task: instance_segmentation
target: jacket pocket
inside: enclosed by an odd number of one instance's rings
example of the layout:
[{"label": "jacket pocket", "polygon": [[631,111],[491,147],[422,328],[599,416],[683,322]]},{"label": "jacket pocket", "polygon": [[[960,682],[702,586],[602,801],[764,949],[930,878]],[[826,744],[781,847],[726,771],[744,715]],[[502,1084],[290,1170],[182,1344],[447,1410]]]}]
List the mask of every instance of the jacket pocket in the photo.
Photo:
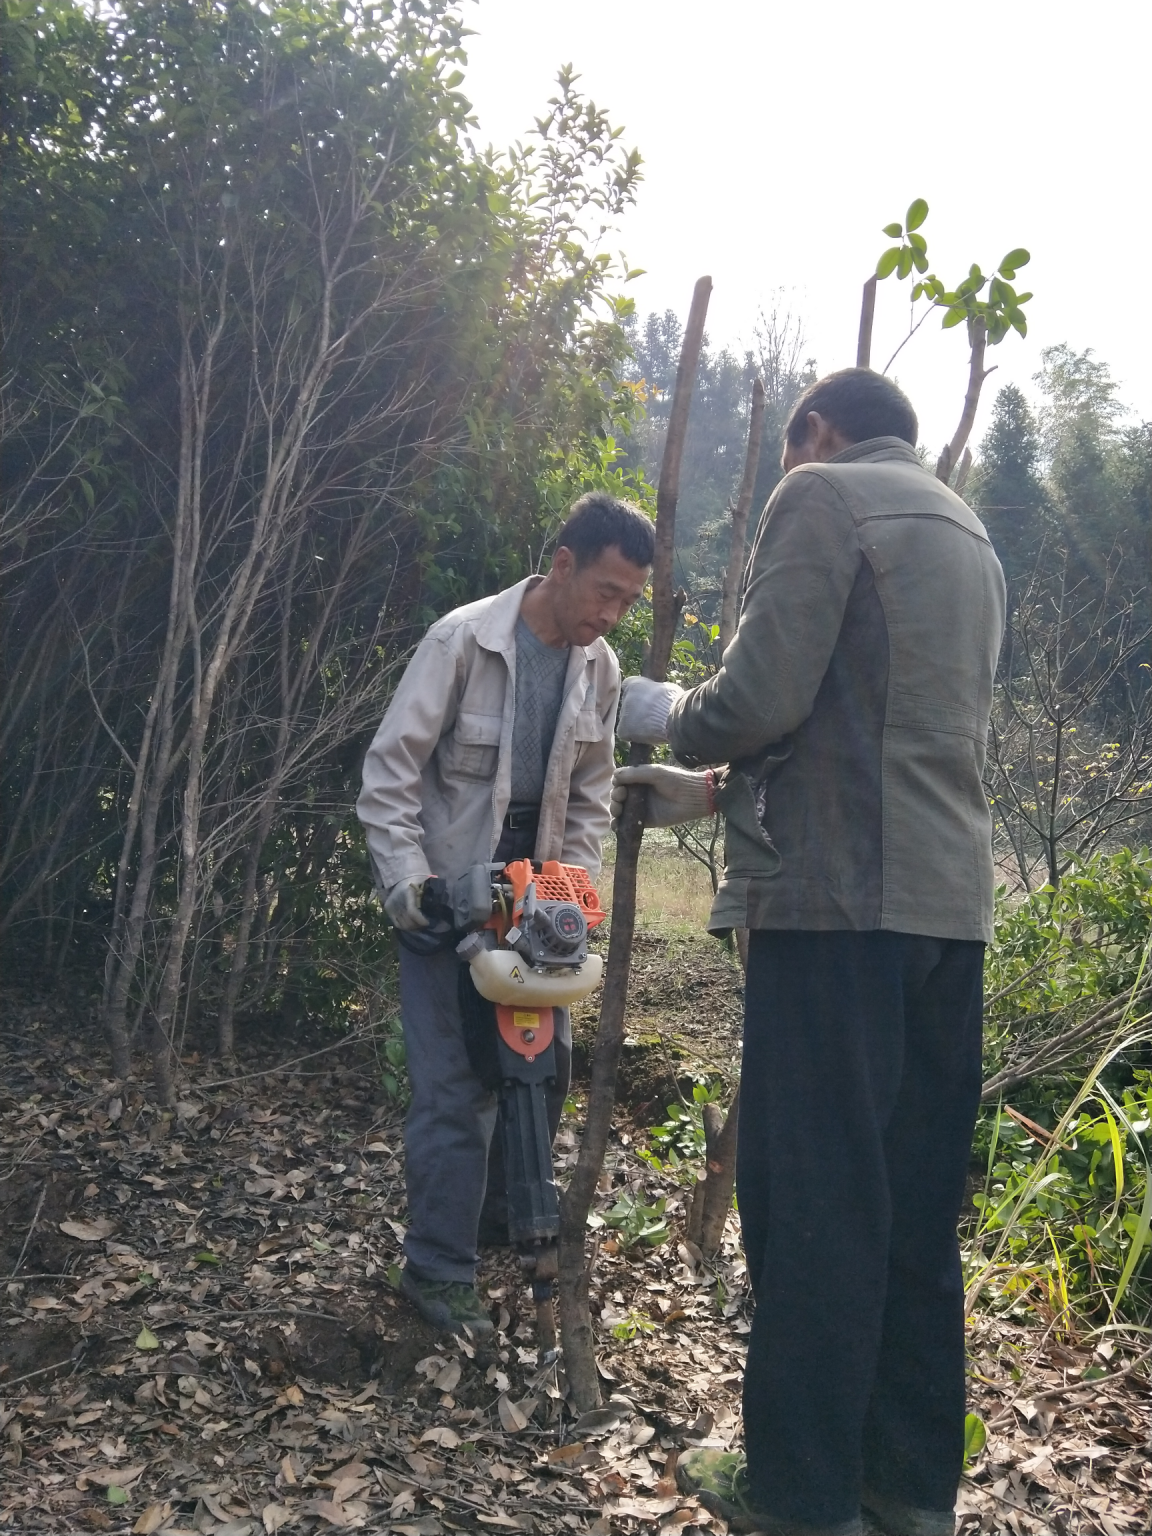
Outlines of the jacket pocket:
[{"label": "jacket pocket", "polygon": [[447,778],[457,777],[481,781],[495,780],[503,719],[496,715],[459,713],[453,731],[441,742],[440,759],[442,771]]},{"label": "jacket pocket", "polygon": [[730,768],[715,792],[715,802],[725,819],[725,882],[745,878],[773,878],[781,874],[782,858],[760,820],[753,786],[745,773]]},{"label": "jacket pocket", "polygon": [[577,716],[574,731],[574,738],[577,743],[588,743],[602,740],[607,730],[606,722],[602,719],[595,709],[581,709]]}]

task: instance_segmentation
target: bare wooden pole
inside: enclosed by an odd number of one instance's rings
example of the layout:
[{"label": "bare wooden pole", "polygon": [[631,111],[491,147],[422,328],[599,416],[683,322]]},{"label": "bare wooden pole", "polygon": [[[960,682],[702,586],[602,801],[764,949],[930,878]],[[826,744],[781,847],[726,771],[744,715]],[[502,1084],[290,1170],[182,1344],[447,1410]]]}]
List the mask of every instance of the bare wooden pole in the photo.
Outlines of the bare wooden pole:
[{"label": "bare wooden pole", "polygon": [[744,566],[747,529],[759,463],[766,395],[762,379],[756,377],[753,387],[747,448],[742,482],[732,517],[730,552],[723,583],[719,625],[721,654],[727,648],[735,634],[738,601]]},{"label": "bare wooden pole", "polygon": [[863,284],[860,322],[859,327],[856,366],[862,368],[870,368],[871,343],[876,301],[877,278],[874,274]]},{"label": "bare wooden pole", "polygon": [[[725,1117],[717,1105],[704,1106],[706,1142],[705,1178],[696,1185],[689,1215],[688,1234],[708,1258],[718,1251],[731,1202],[734,1185],[739,1113],[739,1084]],[[739,496],[733,512],[732,542],[723,588],[720,624],[720,650],[725,651],[735,635],[737,598],[743,571],[748,519],[760,453],[766,393],[758,377],[754,387],[744,474]],[[737,930],[737,942],[742,968],[747,969],[747,930]]]},{"label": "bare wooden pole", "polygon": [[[601,1172],[610,1131],[621,1050],[634,934],[637,863],[642,839],[645,796],[629,792],[618,829],[610,942],[599,1022],[592,1056],[587,1115],[578,1160],[562,1199],[559,1265],[559,1316],[566,1371],[576,1407],[583,1413],[601,1403],[588,1299],[592,1262],[585,1254],[586,1222]],[[644,674],[661,681],[666,673],[682,599],[674,590],[672,577],[676,507],[684,442],[712,281],[704,276],[696,284],[682,346],[658,486],[652,586],[653,634]],[[629,754],[630,765],[649,761],[651,748],[634,743]]]}]

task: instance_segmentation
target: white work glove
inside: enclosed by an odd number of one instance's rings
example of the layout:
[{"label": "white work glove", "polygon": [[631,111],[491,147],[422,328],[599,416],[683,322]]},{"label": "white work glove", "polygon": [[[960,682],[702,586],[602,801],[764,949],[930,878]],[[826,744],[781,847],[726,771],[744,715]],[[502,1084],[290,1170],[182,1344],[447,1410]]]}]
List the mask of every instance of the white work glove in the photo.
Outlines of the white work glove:
[{"label": "white work glove", "polygon": [[667,741],[667,722],[671,704],[685,692],[675,684],[658,682],[641,677],[634,677],[623,680],[617,734],[624,741],[652,744],[660,744]]},{"label": "white work glove", "polygon": [[617,830],[628,786],[648,785],[645,825],[652,827],[663,827],[683,824],[712,815],[715,811],[711,770],[692,772],[661,764],[619,768],[614,771],[611,799],[612,829]]},{"label": "white work glove", "polygon": [[423,890],[423,882],[405,879],[393,886],[386,896],[384,903],[385,911],[396,929],[411,932],[427,928],[430,920],[420,911],[420,902]]}]

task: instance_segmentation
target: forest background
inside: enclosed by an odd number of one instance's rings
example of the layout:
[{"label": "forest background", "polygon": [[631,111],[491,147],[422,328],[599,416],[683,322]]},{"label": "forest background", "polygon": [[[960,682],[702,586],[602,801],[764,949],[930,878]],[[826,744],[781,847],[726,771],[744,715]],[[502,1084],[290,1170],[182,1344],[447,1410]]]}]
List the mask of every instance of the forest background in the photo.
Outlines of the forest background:
[{"label": "forest background", "polygon": [[[476,150],[465,90],[464,22],[444,0],[399,5],[119,3],[96,12],[65,0],[6,0],[3,18],[3,428],[0,935],[7,973],[29,986],[79,988],[103,1030],[118,1078],[147,1040],[160,1102],[174,1102],[185,1044],[210,1030],[224,1055],[250,1020],[389,1028],[392,945],[375,905],[353,807],[360,757],[415,640],[434,616],[539,567],[568,504],[598,486],[650,505],[680,340],[676,313],[637,317],[605,237],[640,191],[641,159],[567,71],[534,130],[506,153]],[[1104,361],[1058,345],[1045,351],[1035,407],[1015,385],[989,399],[964,492],[985,518],[1010,580],[1012,623],[998,688],[988,774],[1004,883],[1001,940],[993,957],[988,1072],[986,1251],[1034,1221],[1066,1231],[1069,1272],[1105,1319],[1132,1305],[1148,1249],[1148,938],[1152,873],[1146,853],[1152,780],[1150,609],[1152,429],[1131,422]],[[808,357],[801,314],[761,313],[748,350],[705,347],[684,455],[676,570],[687,596],[676,674],[688,682],[715,667],[719,595],[755,377],[764,382],[768,411],[753,506],[760,509],[778,477],[782,424],[800,388],[833,360]],[[1043,1135],[1019,1141],[996,1096],[1027,1083],[1022,1112]],[[628,670],[638,662],[647,620],[642,608],[617,639]]]}]

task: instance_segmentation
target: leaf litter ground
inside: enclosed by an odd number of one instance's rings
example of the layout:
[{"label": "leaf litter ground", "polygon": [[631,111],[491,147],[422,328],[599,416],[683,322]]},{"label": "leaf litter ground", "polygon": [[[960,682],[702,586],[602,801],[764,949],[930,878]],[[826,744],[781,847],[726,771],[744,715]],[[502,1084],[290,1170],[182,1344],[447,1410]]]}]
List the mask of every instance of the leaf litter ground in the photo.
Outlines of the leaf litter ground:
[{"label": "leaf litter ground", "polygon": [[[7,994],[0,1096],[0,1273],[8,1277],[0,1349],[0,1527],[18,1532],[196,1533],[213,1536],[352,1530],[430,1536],[456,1531],[723,1533],[725,1526],[675,1490],[675,1458],[686,1446],[738,1444],[740,1386],[751,1307],[734,1218],[717,1261],[708,1265],[682,1236],[686,1188],[635,1155],[675,1088],[730,1071],[738,1050],[738,971],[717,946],[644,934],[638,940],[620,1113],[598,1200],[601,1220],[626,1191],[649,1206],[664,1198],[670,1236],[657,1247],[623,1248],[611,1227],[598,1227],[595,1307],[606,1408],[579,1419],[568,1409],[562,1367],[537,1360],[530,1300],[509,1253],[485,1251],[481,1285],[498,1327],[492,1340],[460,1343],[433,1335],[392,1288],[405,1222],[400,1111],[376,1103],[377,1063],[367,1039],[302,1044],[281,1071],[265,1071],[276,1041],[253,1037],[235,1070],[188,1058],[183,1095],[174,1116],[102,1076],[102,1045],[61,1006]],[[1150,1529],[1146,1364],[1132,1368],[1031,1326],[980,1316],[972,1326],[971,1405],[989,1424],[988,1446],[962,1486],[959,1529],[966,1533],[1126,1533]],[[562,1128],[557,1154],[560,1178],[578,1153],[578,1115]],[[577,1061],[593,1019],[576,1019]]]}]

